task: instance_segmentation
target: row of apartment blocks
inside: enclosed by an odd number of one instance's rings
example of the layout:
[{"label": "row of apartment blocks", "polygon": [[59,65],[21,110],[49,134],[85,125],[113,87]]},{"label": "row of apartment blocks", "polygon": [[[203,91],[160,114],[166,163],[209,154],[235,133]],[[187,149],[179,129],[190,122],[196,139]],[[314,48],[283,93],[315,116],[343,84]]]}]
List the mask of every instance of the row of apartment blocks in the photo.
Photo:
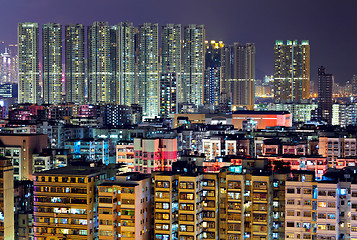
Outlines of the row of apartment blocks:
[{"label": "row of apartment blocks", "polygon": [[[68,165],[70,161],[77,160],[88,162],[99,161],[105,164],[114,163],[126,164],[127,171],[135,171],[145,173],[150,173],[154,171],[170,171],[173,163],[187,155],[195,156],[198,165],[203,167],[224,166],[231,164],[232,160],[247,157],[268,158],[272,160],[281,160],[288,161],[295,170],[305,169],[310,170],[316,169],[316,174],[319,178],[325,172],[321,170],[329,167],[340,168],[356,165],[356,137],[337,136],[321,136],[317,139],[313,139],[305,141],[288,142],[283,138],[279,139],[256,136],[253,140],[243,133],[239,135],[212,136],[201,139],[197,138],[190,141],[191,146],[196,145],[196,151],[179,149],[179,140],[175,138],[135,138],[131,141],[116,141],[110,138],[86,139],[74,139],[66,141],[63,149],[47,149],[49,145],[45,134],[0,134],[0,155],[11,158],[14,170],[14,180],[30,180],[34,172],[60,167]],[[112,161],[111,153],[115,156]]]},{"label": "row of apartment blocks", "polygon": [[258,160],[248,167],[233,166],[221,169],[220,173],[202,173],[186,162],[178,162],[171,172],[155,172],[150,175],[135,173],[124,173],[110,179],[103,169],[84,167],[68,167],[36,173],[34,181],[34,235],[36,239],[46,239],[50,237],[57,239],[175,239],[286,239],[357,239],[357,187],[356,183],[357,167],[338,170],[331,169],[325,173],[321,181],[315,181],[314,171],[283,171],[279,169],[270,172],[266,161],[262,165]]}]

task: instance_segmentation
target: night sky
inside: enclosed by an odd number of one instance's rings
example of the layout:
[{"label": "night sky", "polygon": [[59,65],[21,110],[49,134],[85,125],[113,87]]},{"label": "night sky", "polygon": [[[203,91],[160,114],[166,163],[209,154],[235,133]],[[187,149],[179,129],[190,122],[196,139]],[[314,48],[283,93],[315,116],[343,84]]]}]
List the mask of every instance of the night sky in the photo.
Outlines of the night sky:
[{"label": "night sky", "polygon": [[273,73],[273,45],[277,39],[285,40],[290,39],[309,40],[311,47],[311,80],[317,79],[317,67],[321,65],[326,67],[328,72],[334,74],[337,82],[344,83],[357,73],[357,1],[337,0],[333,1],[313,0],[247,0],[243,1],[237,0],[181,0],[177,1],[167,0],[72,0],[1,0],[0,29],[0,40],[10,43],[16,43],[17,23],[27,21],[40,23],[57,22],[62,24],[79,23],[90,25],[94,21],[108,21],[111,26],[122,21],[132,21],[136,26],[145,22],[164,24],[169,23],[179,23],[183,26],[189,24],[204,24],[206,28],[206,40],[223,40],[227,45],[237,41],[241,43],[252,42],[256,44],[256,74],[258,79],[262,79],[264,75]]}]

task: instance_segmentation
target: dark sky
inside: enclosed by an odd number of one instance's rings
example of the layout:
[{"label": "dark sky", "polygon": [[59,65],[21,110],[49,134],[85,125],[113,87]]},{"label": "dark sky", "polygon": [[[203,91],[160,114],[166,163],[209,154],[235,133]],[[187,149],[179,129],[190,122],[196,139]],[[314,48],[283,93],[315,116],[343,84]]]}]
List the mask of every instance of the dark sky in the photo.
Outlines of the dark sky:
[{"label": "dark sky", "polygon": [[324,65],[329,73],[334,74],[337,82],[344,83],[352,77],[357,71],[357,0],[294,0],[201,0],[99,0],[1,0],[0,29],[0,40],[12,43],[16,43],[17,23],[28,21],[43,23],[50,22],[56,22],[64,24],[73,23],[80,23],[88,25],[95,21],[108,21],[111,26],[121,21],[130,21],[137,25],[146,22],[150,22],[162,24],[170,23],[191,24],[204,24],[206,28],[206,39],[223,40],[227,45],[237,41],[242,43],[253,42],[256,46],[256,70],[257,78],[261,78],[266,74],[273,74],[273,46],[276,39],[287,40],[285,39],[309,40],[311,47],[311,79],[316,79],[318,65]]}]

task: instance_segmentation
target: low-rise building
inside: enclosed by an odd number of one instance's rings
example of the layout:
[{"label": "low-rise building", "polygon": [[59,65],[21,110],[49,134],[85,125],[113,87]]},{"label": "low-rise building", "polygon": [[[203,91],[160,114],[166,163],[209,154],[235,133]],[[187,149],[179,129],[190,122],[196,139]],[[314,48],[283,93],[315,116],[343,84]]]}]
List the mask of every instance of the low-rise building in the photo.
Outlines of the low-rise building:
[{"label": "low-rise building", "polygon": [[51,238],[60,239],[85,239],[90,240],[96,238],[97,216],[97,211],[96,188],[107,176],[106,171],[100,168],[83,166],[70,166],[39,172],[34,174],[34,233],[35,239],[42,240]]},{"label": "low-rise building", "polygon": [[151,236],[151,180],[150,175],[146,175],[135,173],[130,173],[126,174],[120,175],[113,179],[108,179],[98,186],[98,210],[99,232],[99,240],[112,239],[140,239],[147,240],[152,239]]}]

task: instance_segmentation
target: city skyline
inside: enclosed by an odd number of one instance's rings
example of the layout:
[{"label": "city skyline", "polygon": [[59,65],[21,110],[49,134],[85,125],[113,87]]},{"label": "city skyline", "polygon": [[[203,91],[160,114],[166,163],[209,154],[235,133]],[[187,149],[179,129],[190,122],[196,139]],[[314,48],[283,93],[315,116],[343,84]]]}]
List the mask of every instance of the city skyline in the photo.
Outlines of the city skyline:
[{"label": "city skyline", "polygon": [[[311,53],[311,80],[317,82],[317,68],[321,65],[328,67],[333,72],[338,83],[344,83],[352,78],[355,71],[353,66],[356,61],[357,50],[353,45],[354,33],[348,29],[353,29],[353,23],[352,18],[356,3],[340,4],[329,1],[318,1],[310,2],[301,0],[297,6],[277,0],[275,5],[261,1],[239,2],[229,2],[219,5],[203,4],[199,1],[190,4],[190,9],[185,8],[188,2],[180,2],[175,8],[177,14],[167,11],[168,5],[160,1],[153,4],[145,3],[124,3],[110,2],[112,7],[108,8],[98,5],[93,1],[86,2],[86,11],[74,11],[78,8],[84,8],[80,1],[76,2],[63,1],[59,3],[33,4],[23,3],[23,6],[29,7],[29,11],[23,12],[22,8],[19,14],[13,14],[19,10],[14,4],[9,2],[3,4],[6,11],[0,24],[0,40],[9,43],[16,43],[16,23],[31,21],[43,24],[50,22],[58,22],[63,25],[75,23],[90,25],[95,21],[107,21],[112,25],[125,21],[133,22],[135,26],[147,22],[158,23],[162,25],[170,23],[185,25],[192,24],[204,24],[206,28],[206,39],[220,41],[231,44],[236,41],[245,42],[254,42],[257,48],[256,65],[257,79],[263,79],[264,75],[271,75],[273,71],[272,46],[277,39],[308,39],[313,49]],[[34,6],[40,6],[37,11]],[[36,14],[39,10],[43,14]],[[300,17],[303,12],[304,18]]]}]

